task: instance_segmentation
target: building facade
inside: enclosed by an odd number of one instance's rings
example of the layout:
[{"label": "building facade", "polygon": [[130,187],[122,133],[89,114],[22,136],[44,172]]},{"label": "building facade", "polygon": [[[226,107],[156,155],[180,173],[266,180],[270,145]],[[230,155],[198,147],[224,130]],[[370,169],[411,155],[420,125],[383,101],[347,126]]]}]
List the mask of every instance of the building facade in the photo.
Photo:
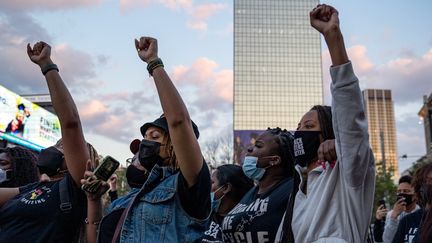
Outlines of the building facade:
[{"label": "building facade", "polygon": [[234,130],[264,130],[268,127],[281,127],[294,131],[303,114],[314,105],[323,103],[322,73],[321,64],[321,41],[319,33],[310,26],[309,13],[320,1],[312,0],[237,0],[234,3]]},{"label": "building facade", "polygon": [[426,151],[428,155],[432,155],[432,92],[429,96],[429,97],[425,95],[423,98],[424,102],[424,103],[418,114],[421,118],[423,122],[424,126],[425,136],[426,147]]},{"label": "building facade", "polygon": [[377,167],[379,171],[387,170],[385,171],[392,170],[395,180],[399,178],[397,145],[395,120],[393,103],[391,90],[371,89],[366,90],[362,91],[363,95],[365,110],[369,126],[369,138],[371,146],[375,156],[375,160],[377,163]]}]

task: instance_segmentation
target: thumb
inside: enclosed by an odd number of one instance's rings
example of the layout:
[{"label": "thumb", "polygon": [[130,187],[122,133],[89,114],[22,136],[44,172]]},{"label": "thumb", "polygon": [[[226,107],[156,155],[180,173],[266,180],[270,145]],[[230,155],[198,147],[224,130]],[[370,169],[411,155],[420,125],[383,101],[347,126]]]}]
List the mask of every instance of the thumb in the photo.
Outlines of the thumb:
[{"label": "thumb", "polygon": [[139,45],[139,41],[136,39],[134,39],[136,50],[140,51],[138,50],[140,50]]},{"label": "thumb", "polygon": [[88,159],[86,165],[86,170],[88,171],[92,171],[92,168],[91,161],[92,160]]}]

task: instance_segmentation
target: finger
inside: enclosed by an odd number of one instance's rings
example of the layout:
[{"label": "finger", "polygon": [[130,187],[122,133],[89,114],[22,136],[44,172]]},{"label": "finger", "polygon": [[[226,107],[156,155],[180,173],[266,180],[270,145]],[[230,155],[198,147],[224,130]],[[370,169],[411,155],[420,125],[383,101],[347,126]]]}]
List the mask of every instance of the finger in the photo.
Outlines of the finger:
[{"label": "finger", "polygon": [[91,161],[92,160],[88,159],[86,165],[86,170],[88,171],[92,171]]},{"label": "finger", "polygon": [[94,173],[93,175],[93,172],[89,171],[85,171],[84,176],[84,177],[88,178],[89,177],[93,177]]},{"label": "finger", "polygon": [[323,143],[321,143],[319,147],[317,152],[318,154],[318,159],[321,163],[322,162],[325,160],[324,156],[323,147]]},{"label": "finger", "polygon": [[148,45],[148,42],[147,37],[142,37],[140,38],[139,47],[141,50],[146,49],[147,49]]},{"label": "finger", "polygon": [[32,51],[33,53],[33,51],[30,44],[29,42],[27,45],[27,53],[30,58],[33,54]]},{"label": "finger", "polygon": [[137,51],[140,51],[139,42],[137,39],[134,39],[135,46]]},{"label": "finger", "polygon": [[323,143],[323,149],[324,157],[325,161],[327,161],[331,162],[331,157],[329,153],[329,142],[327,141]]},{"label": "finger", "polygon": [[314,18],[318,18],[317,17],[321,11],[322,7],[322,5],[318,5],[317,7],[313,9],[310,13],[310,16]]},{"label": "finger", "polygon": [[381,210],[383,209],[384,205],[380,205],[378,209]]}]

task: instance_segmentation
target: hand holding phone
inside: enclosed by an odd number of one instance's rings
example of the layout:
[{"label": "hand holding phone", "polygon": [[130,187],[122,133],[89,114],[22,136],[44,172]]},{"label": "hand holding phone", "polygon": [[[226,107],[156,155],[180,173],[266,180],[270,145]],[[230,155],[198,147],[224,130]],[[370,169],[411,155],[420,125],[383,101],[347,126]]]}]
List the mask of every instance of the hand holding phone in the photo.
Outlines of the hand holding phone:
[{"label": "hand holding phone", "polygon": [[102,181],[107,181],[119,166],[121,164],[116,160],[109,155],[107,156],[106,156],[95,170],[93,174],[94,174],[94,177],[90,177],[87,179],[87,183],[83,184],[81,188],[83,188],[81,189],[90,193],[94,193],[99,190]]}]

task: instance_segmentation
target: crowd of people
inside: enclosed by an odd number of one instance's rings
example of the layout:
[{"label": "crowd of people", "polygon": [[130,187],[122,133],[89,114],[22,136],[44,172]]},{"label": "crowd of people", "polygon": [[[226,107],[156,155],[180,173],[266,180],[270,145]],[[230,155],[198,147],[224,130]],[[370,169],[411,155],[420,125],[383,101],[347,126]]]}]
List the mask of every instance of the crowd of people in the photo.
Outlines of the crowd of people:
[{"label": "crowd of people", "polygon": [[[164,68],[163,61],[159,58],[157,39],[143,36],[134,42],[138,57],[147,64],[147,71],[152,75],[164,115],[139,127],[143,139],[132,141],[130,148],[133,156],[126,170],[126,177],[130,190],[124,195],[118,196],[116,192],[116,175],[112,176],[107,182],[101,181],[99,189],[94,192],[82,191],[82,187],[99,178],[93,173],[99,162],[99,157],[93,146],[86,142],[77,108],[51,57],[51,48],[45,41],[27,46],[27,53],[31,61],[40,67],[47,83],[53,105],[60,121],[62,139],[52,146],[42,150],[38,156],[26,149],[15,147],[0,150],[0,242],[202,242],[206,243],[281,242],[319,243],[368,242],[432,242],[432,164],[428,164],[418,170],[413,177],[401,176],[397,191],[398,199],[389,212],[384,202],[377,210],[372,234],[368,234],[374,202],[375,178],[375,160],[369,144],[368,126],[359,85],[346,51],[337,10],[330,5],[321,4],[310,11],[310,23],[323,37],[329,49],[332,65],[330,69],[332,106],[315,105],[300,118],[295,133],[278,127],[268,129],[256,137],[254,144],[247,148],[241,165],[221,165],[211,172],[202,155],[198,140],[200,133],[179,93]],[[109,189],[109,206],[105,207],[102,199]]]}]

